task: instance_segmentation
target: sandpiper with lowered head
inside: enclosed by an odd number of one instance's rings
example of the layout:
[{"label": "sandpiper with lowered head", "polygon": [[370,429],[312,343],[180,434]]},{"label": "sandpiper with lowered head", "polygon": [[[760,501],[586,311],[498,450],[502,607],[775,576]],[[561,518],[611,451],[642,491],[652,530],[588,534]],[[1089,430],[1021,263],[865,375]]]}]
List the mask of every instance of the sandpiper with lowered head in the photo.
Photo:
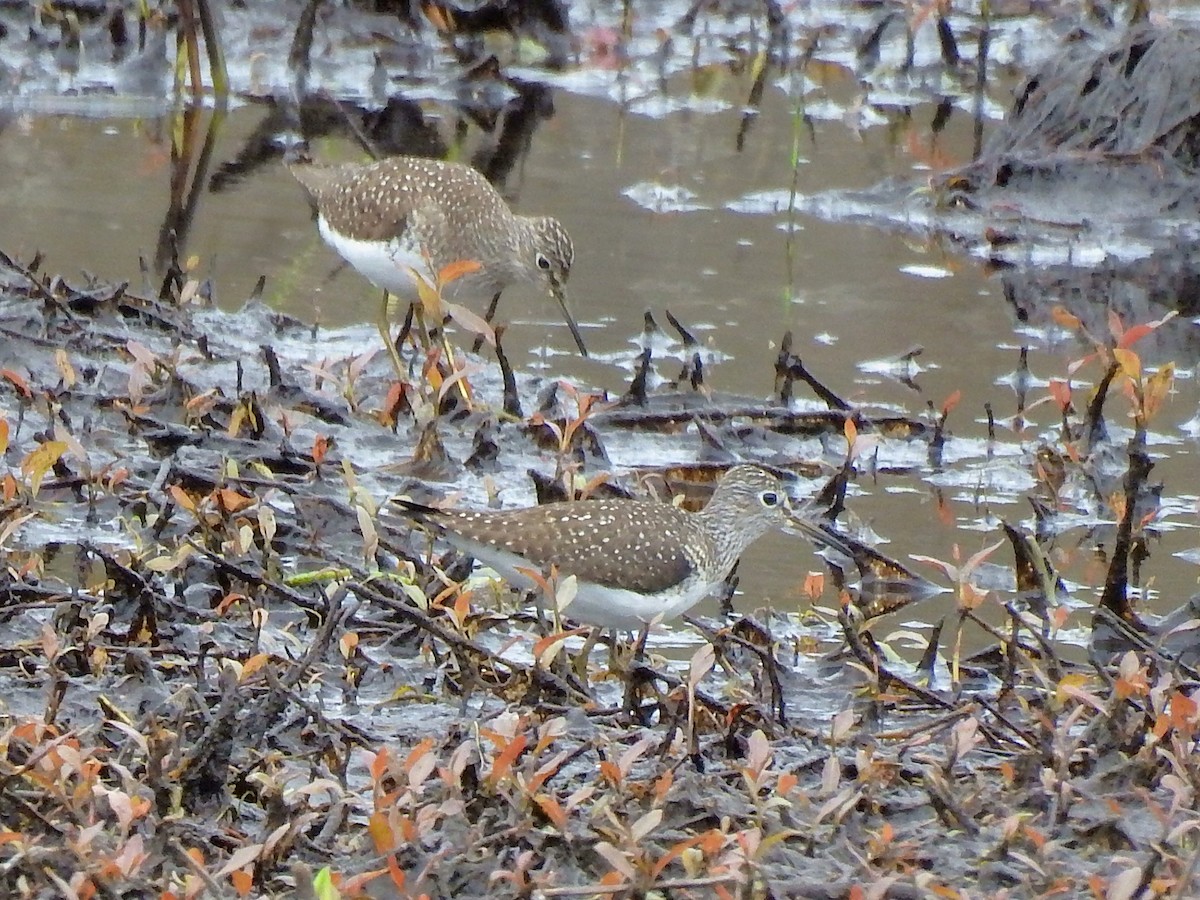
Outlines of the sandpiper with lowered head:
[{"label": "sandpiper with lowered head", "polygon": [[447,265],[466,260],[478,267],[445,285],[445,300],[473,303],[491,301],[489,320],[501,291],[521,283],[543,288],[557,301],[580,353],[588,355],[579,328],[568,307],[565,286],[574,257],[573,242],[559,221],[549,216],[532,217],[514,214],[496,189],[479,172],[468,165],[408,156],[399,156],[363,164],[320,165],[308,162],[288,162],[289,171],[305,187],[317,207],[319,234],[348,263],[386,293],[380,330],[391,348],[386,309],[388,292],[412,303],[418,299],[414,271],[432,283]]}]

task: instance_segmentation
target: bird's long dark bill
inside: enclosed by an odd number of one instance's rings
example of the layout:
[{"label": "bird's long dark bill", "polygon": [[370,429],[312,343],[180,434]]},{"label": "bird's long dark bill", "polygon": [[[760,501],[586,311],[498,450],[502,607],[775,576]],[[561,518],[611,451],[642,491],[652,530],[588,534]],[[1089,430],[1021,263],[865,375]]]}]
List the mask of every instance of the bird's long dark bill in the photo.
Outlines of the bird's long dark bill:
[{"label": "bird's long dark bill", "polygon": [[568,306],[565,291],[556,285],[552,292],[553,296],[560,306],[565,320],[570,330],[572,336],[582,356],[587,357],[589,356],[579,328]]}]

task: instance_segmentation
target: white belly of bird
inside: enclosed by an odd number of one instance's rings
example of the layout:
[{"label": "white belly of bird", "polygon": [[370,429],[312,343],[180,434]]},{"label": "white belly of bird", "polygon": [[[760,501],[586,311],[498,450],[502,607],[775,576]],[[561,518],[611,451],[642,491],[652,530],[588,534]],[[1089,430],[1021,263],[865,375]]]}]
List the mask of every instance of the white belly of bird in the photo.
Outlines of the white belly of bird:
[{"label": "white belly of bird", "polygon": [[[604,628],[638,629],[661,615],[664,622],[681,615],[705,597],[707,592],[701,578],[691,577],[664,594],[649,596],[634,591],[588,583],[579,583],[575,597],[563,612],[564,617]],[[451,541],[464,552],[498,572],[507,582],[522,590],[539,590],[537,583],[519,570],[534,568],[522,557],[455,535]]]},{"label": "white belly of bird", "polygon": [[409,301],[417,300],[416,286],[412,270],[418,272],[432,283],[433,278],[428,261],[419,253],[395,239],[384,243],[353,239],[340,234],[329,228],[325,219],[322,215],[318,221],[318,228],[323,239],[344,259],[360,273],[378,287]]}]

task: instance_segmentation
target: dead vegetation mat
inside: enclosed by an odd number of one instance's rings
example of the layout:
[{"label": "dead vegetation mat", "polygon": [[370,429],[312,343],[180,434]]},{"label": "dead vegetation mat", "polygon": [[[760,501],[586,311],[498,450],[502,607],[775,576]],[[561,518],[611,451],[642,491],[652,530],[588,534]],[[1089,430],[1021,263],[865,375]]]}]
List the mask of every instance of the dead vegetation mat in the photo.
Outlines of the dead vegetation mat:
[{"label": "dead vegetation mat", "polygon": [[[710,631],[686,665],[671,667],[650,653],[612,673],[596,660],[572,670],[556,636],[521,614],[500,615],[485,600],[442,587],[409,530],[386,525],[374,498],[423,474],[490,465],[545,426],[457,406],[417,426],[419,404],[376,365],[354,382],[343,368],[303,366],[279,347],[313,340],[306,327],[257,309],[227,315],[180,302],[185,284],[167,282],[159,298],[104,284],[78,288],[6,259],[0,268],[4,473],[0,655],[0,893],[9,897],[433,896],[908,897],[1103,893],[1107,897],[1194,895],[1197,834],[1196,673],[1110,609],[1113,650],[1073,664],[1016,608],[1010,629],[951,679],[922,667],[906,676],[879,651],[850,604],[823,623],[841,637],[841,654],[819,652],[765,613]],[[401,446],[410,465],[387,473],[353,465],[348,448]],[[581,427],[571,458],[592,452]],[[415,455],[419,442],[452,450]]]}]

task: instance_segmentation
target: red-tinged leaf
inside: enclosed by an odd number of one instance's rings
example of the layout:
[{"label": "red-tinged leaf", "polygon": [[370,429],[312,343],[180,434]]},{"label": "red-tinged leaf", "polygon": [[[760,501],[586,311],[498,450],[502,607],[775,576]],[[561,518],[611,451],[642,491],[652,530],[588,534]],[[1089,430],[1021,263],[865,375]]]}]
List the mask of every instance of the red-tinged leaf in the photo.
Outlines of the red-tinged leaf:
[{"label": "red-tinged leaf", "polygon": [[11,473],[6,473],[3,479],[3,495],[5,502],[11,502],[15,497],[17,493],[18,487],[16,480]]},{"label": "red-tinged leaf", "polygon": [[1152,732],[1156,739],[1161,740],[1167,733],[1171,726],[1170,719],[1168,715],[1160,713],[1156,717],[1154,726]]},{"label": "red-tinged leaf", "polygon": [[611,760],[601,760],[599,767],[599,771],[601,776],[614,786],[619,786],[622,779],[621,772]]},{"label": "red-tinged leaf", "polygon": [[1172,727],[1186,735],[1190,734],[1196,722],[1197,714],[1197,701],[1181,692],[1176,691],[1171,697],[1169,703],[1171,723]]},{"label": "red-tinged leaf", "polygon": [[444,287],[465,276],[478,271],[483,267],[479,262],[472,260],[458,260],[445,265],[437,274],[439,285]]},{"label": "red-tinged leaf", "polygon": [[543,785],[548,779],[556,774],[562,765],[569,758],[570,753],[564,750],[555,755],[550,761],[540,767],[529,781],[526,787],[526,792],[535,792],[540,790]]},{"label": "red-tinged leaf", "polygon": [[725,835],[717,829],[713,828],[703,833],[698,846],[705,855],[709,857],[714,855],[724,846],[725,840]]},{"label": "red-tinged leaf", "polygon": [[413,819],[408,816],[401,816],[399,820],[400,832],[401,839],[407,843],[411,843],[416,840],[418,833],[416,824]]},{"label": "red-tinged leaf", "polygon": [[1154,326],[1145,324],[1139,324],[1132,327],[1119,336],[1117,347],[1123,349],[1130,347],[1139,340],[1154,331]]},{"label": "red-tinged leaf", "polygon": [[668,794],[673,784],[674,776],[672,769],[666,769],[655,781],[653,787],[653,795],[656,802],[660,803],[664,801]]},{"label": "red-tinged leaf", "polygon": [[1080,329],[1082,324],[1080,319],[1071,313],[1064,307],[1060,305],[1054,307],[1052,311],[1052,318],[1056,324],[1065,329],[1072,330],[1076,330]]},{"label": "red-tinged leaf", "polygon": [[325,459],[331,444],[330,438],[322,434],[318,434],[314,438],[311,454],[316,465],[320,465]]},{"label": "red-tinged leaf", "polygon": [[381,854],[394,852],[398,844],[387,813],[381,810],[376,810],[370,817],[368,823],[368,832],[372,839],[376,851]]},{"label": "red-tinged leaf", "polygon": [[493,785],[497,784],[508,775],[517,758],[524,750],[527,744],[527,740],[524,735],[516,735],[495,758],[487,778],[488,782]]},{"label": "red-tinged leaf", "polygon": [[561,831],[565,830],[568,823],[568,816],[554,796],[543,794],[539,794],[534,797],[535,802],[544,815]]},{"label": "red-tinged leaf", "polygon": [[7,452],[9,444],[9,436],[10,430],[7,418],[0,417],[0,456]]},{"label": "red-tinged leaf", "polygon": [[253,875],[248,869],[240,869],[230,874],[230,880],[239,897],[247,897],[253,886]]},{"label": "red-tinged leaf", "polygon": [[403,893],[405,891],[406,879],[406,874],[400,868],[394,855],[389,855],[387,859],[387,871],[395,887]]},{"label": "red-tinged leaf", "polygon": [[371,762],[369,769],[372,779],[375,783],[379,782],[387,772],[390,759],[390,752],[387,747],[382,747],[374,756]]},{"label": "red-tinged leaf", "polygon": [[215,491],[218,506],[227,514],[236,514],[257,502],[257,497],[247,496],[228,488],[220,488]]},{"label": "red-tinged leaf", "polygon": [[955,390],[944,402],[942,406],[942,411],[943,415],[947,415],[960,403],[962,396],[962,390]]},{"label": "red-tinged leaf", "polygon": [[1050,395],[1058,405],[1061,411],[1065,412],[1071,406],[1071,389],[1068,382],[1058,379],[1052,379],[1048,386],[1048,391]]},{"label": "red-tinged leaf", "polygon": [[588,634],[591,629],[584,627],[553,633],[538,640],[532,648],[532,656],[541,663],[545,663],[546,654],[553,650],[555,651],[570,637]]},{"label": "red-tinged leaf", "polygon": [[0,377],[11,383],[14,387],[25,399],[32,400],[32,394],[25,378],[24,378],[13,370],[5,368],[0,370]]},{"label": "red-tinged leaf", "polygon": [[360,873],[346,878],[338,887],[339,893],[346,898],[354,898],[364,895],[366,891],[366,886],[376,879],[386,874],[388,870],[384,868]]},{"label": "red-tinged leaf", "polygon": [[230,592],[224,596],[213,611],[219,616],[223,616],[232,608],[240,603],[249,599],[246,595],[235,592]]},{"label": "red-tinged leaf", "polygon": [[798,779],[792,772],[782,772],[778,779],[776,788],[778,795],[785,796],[791,792],[798,784]]},{"label": "red-tinged leaf", "polygon": [[656,879],[668,865],[689,849],[695,846],[705,839],[705,834],[699,834],[675,843],[656,861],[651,871],[651,876]]},{"label": "red-tinged leaf", "polygon": [[806,574],[802,590],[805,596],[809,598],[810,602],[816,602],[823,592],[824,588],[825,578],[824,573],[811,571]]},{"label": "red-tinged leaf", "polygon": [[932,892],[935,896],[947,898],[947,900],[959,900],[962,896],[958,891],[946,885],[939,883],[935,883],[926,886],[924,889]]}]

